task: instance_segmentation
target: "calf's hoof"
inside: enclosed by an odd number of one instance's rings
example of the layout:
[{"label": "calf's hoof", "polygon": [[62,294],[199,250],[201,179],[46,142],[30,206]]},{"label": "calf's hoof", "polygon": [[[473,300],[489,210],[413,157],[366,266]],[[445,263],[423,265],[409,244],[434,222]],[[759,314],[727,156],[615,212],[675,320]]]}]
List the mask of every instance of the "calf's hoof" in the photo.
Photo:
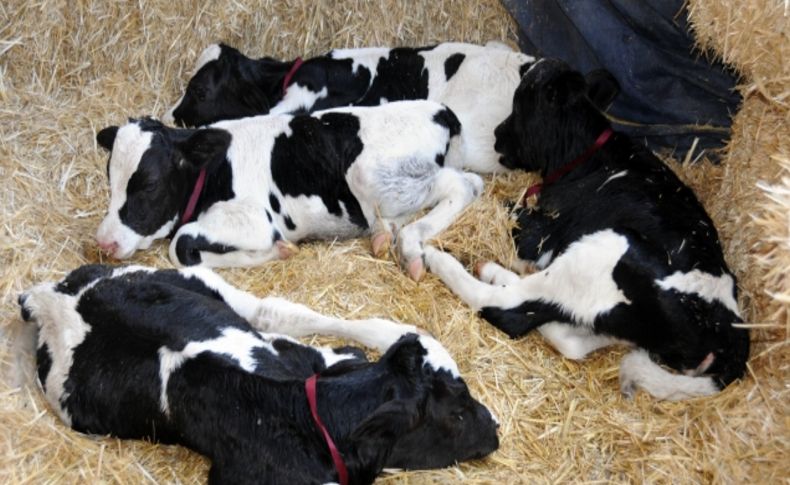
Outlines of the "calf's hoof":
[{"label": "calf's hoof", "polygon": [[478,261],[474,266],[474,272],[478,279],[482,279],[484,272],[485,265],[489,262],[485,261]]},{"label": "calf's hoof", "polygon": [[620,379],[620,389],[622,396],[626,399],[633,399],[637,391],[638,387],[635,381],[630,379]]},{"label": "calf's hoof", "polygon": [[381,258],[388,253],[391,246],[392,240],[392,233],[388,232],[380,232],[373,235],[371,242],[373,255],[377,258]]},{"label": "calf's hoof", "polygon": [[425,266],[423,262],[422,258],[416,258],[407,263],[407,272],[410,277],[413,281],[418,282],[421,280],[425,273]]},{"label": "calf's hoof", "polygon": [[299,252],[299,248],[293,243],[289,241],[283,240],[279,240],[275,243],[278,253],[279,259],[287,259]]}]

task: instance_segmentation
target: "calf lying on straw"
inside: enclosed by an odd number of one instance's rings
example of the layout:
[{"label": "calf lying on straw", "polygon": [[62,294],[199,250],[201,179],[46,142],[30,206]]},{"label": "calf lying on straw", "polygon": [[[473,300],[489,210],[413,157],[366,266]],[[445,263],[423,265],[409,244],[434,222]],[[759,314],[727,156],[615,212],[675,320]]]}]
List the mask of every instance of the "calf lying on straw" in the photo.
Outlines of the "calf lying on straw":
[{"label": "calf lying on straw", "polygon": [[[415,281],[423,277],[422,242],[444,230],[482,192],[483,182],[479,176],[443,166],[445,155],[451,156],[464,141],[464,132],[453,112],[442,105],[429,101],[405,101],[376,107],[341,108],[304,115],[269,115],[217,123],[201,130],[170,128],[152,119],[134,120],[122,127],[107,127],[96,135],[100,144],[112,153],[108,165],[111,193],[108,211],[97,232],[98,245],[116,258],[125,258],[159,238],[171,235],[170,259],[179,266],[202,265],[214,267],[249,266],[292,255],[293,243],[307,239],[348,238],[372,233],[373,254],[383,254],[393,238],[392,230],[408,222],[399,232],[397,250],[401,262]],[[431,207],[431,211],[414,221],[409,221],[421,210]]]},{"label": "calf lying on straw", "polygon": [[459,157],[448,159],[448,165],[480,172],[492,172],[506,170],[498,161],[499,156],[494,150],[494,128],[509,115],[513,95],[523,69],[534,61],[532,57],[513,51],[503,44],[492,42],[484,46],[462,43],[446,43],[425,47],[335,49],[324,55],[305,60],[280,61],[267,57],[256,59],[248,58],[232,47],[214,44],[206,48],[198,59],[193,77],[189,81],[184,95],[162,119],[167,123],[188,126],[201,126],[218,121],[262,114],[298,113],[350,105],[369,106],[404,100],[428,99],[444,104],[454,111],[468,132]]},{"label": "calf lying on straw", "polygon": [[[232,287],[208,269],[156,270],[149,268],[94,265],[77,269],[58,283],[42,283],[19,297],[23,319],[34,322],[38,331],[37,369],[39,382],[50,404],[64,422],[80,432],[181,444],[211,458],[210,483],[371,483],[384,466],[416,469],[443,467],[462,460],[483,457],[498,448],[497,425],[488,409],[472,398],[451,356],[430,336],[414,334],[415,327],[377,319],[349,321],[323,316],[302,306],[277,298],[258,298]],[[370,363],[358,348],[329,349],[306,346],[287,336],[262,331],[284,332],[296,336],[315,332],[354,338],[385,353],[378,362]]]},{"label": "calf lying on straw", "polygon": [[[497,145],[507,166],[542,171],[544,184],[531,187],[526,195],[540,194],[536,209],[522,208],[518,214],[519,229],[514,230],[519,259],[533,262],[542,270],[523,278],[491,262],[478,268],[481,281],[471,277],[454,257],[429,247],[425,249],[427,266],[470,306],[481,311],[481,316],[514,338],[536,329],[567,358],[581,359],[592,351],[616,343],[628,343],[639,347],[624,358],[620,371],[621,392],[630,397],[639,386],[657,398],[673,400],[713,394],[743,375],[749,352],[748,331],[732,325],[741,321],[736,300],[736,281],[725,263],[715,227],[694,194],[658,159],[624,135],[613,132],[601,111],[617,93],[618,87],[612,77],[598,71],[587,80],[560,61],[540,60],[526,73],[514,97],[513,113],[497,130]],[[658,362],[688,375],[676,375],[661,368]]]}]

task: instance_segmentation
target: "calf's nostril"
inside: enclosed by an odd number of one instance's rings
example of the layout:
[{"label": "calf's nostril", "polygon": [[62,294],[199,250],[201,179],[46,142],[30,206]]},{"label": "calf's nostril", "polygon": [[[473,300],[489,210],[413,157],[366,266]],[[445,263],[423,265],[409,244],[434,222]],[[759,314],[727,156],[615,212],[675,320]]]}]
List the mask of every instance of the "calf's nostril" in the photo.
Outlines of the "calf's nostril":
[{"label": "calf's nostril", "polygon": [[113,255],[117,251],[118,247],[118,243],[114,241],[108,242],[98,241],[98,245],[103,252],[109,255]]}]

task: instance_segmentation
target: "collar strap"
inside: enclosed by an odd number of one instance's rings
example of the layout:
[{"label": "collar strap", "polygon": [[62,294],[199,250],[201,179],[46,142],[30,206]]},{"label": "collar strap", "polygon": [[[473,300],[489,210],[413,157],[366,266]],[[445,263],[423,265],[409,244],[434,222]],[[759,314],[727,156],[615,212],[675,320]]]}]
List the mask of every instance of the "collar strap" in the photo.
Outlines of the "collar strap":
[{"label": "collar strap", "polygon": [[298,57],[294,60],[293,64],[283,80],[282,91],[284,96],[290,83],[292,79],[298,70],[302,66],[303,62],[302,57]]},{"label": "collar strap", "polygon": [[320,418],[317,409],[317,392],[316,390],[318,375],[314,374],[305,381],[305,389],[309,405],[314,422],[322,434],[329,450],[338,475],[340,485],[347,485],[349,480],[348,473],[346,466],[339,451],[326,428]]},{"label": "collar strap", "polygon": [[186,224],[192,217],[204,186],[206,177],[206,169],[202,168],[200,171],[196,182],[180,221],[179,226]]},{"label": "collar strap", "polygon": [[526,199],[533,195],[539,194],[544,187],[552,184],[565,175],[586,161],[606,144],[614,132],[610,126],[602,132],[590,147],[578,157],[548,175],[544,178],[542,183],[538,183],[533,185],[528,188],[522,200],[522,205],[526,204]]}]

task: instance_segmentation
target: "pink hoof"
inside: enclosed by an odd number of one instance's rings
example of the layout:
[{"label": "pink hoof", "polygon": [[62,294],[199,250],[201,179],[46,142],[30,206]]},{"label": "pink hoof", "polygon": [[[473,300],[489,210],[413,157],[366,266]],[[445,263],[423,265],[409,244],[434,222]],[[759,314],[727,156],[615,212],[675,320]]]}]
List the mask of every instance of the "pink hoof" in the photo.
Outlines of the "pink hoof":
[{"label": "pink hoof", "polygon": [[482,276],[483,269],[486,264],[487,264],[487,261],[478,261],[474,266],[474,270],[475,274],[478,278]]},{"label": "pink hoof", "polygon": [[408,263],[407,268],[407,273],[415,282],[419,282],[425,274],[425,270],[423,262],[421,258],[416,258]]},{"label": "pink hoof", "polygon": [[371,242],[373,255],[378,258],[382,257],[389,251],[392,240],[392,234],[388,232],[381,232],[373,235]]}]

